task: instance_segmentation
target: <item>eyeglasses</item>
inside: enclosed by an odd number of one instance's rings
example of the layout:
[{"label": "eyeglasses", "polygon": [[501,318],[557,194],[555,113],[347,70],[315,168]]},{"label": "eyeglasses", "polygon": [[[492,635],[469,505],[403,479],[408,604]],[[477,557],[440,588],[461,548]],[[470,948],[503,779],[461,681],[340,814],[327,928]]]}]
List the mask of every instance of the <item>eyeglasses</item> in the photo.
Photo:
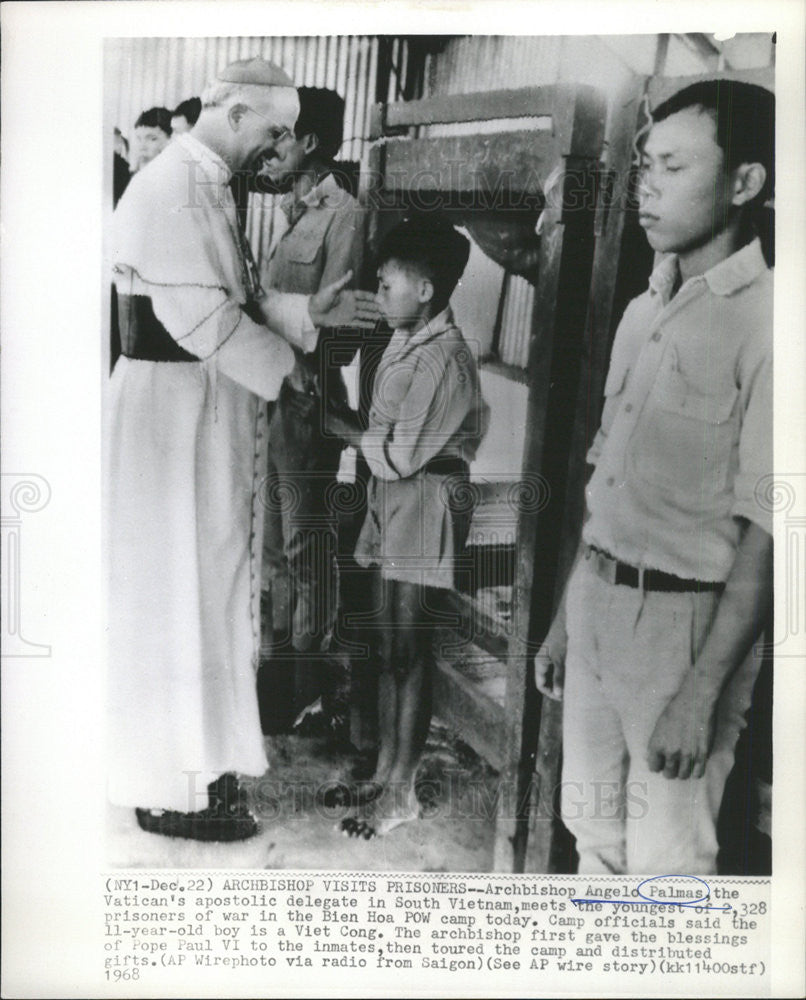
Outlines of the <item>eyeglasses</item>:
[{"label": "eyeglasses", "polygon": [[[271,141],[276,143],[281,141],[291,135],[291,131],[288,127],[277,125],[273,125],[270,134]],[[259,113],[252,107],[249,108],[253,113],[267,121],[271,121],[271,119]]]}]

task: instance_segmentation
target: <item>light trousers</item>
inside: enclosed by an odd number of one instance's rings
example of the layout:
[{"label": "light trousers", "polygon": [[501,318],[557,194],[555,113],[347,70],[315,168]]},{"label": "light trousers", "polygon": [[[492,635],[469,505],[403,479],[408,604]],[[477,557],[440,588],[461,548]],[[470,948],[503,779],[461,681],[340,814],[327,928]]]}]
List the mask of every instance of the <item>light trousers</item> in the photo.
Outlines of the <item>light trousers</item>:
[{"label": "light trousers", "polygon": [[679,593],[651,592],[607,582],[594,571],[595,554],[580,560],[569,583],[566,608],[568,628],[563,727],[562,818],[577,840],[580,873],[677,874],[715,874],[718,845],[716,824],[725,784],[733,765],[736,742],[743,726],[761,660],[751,652],[727,683],[718,701],[714,743],[702,779],[670,779],[648,769],[648,744],[659,717],[678,689],[705,641],[719,601],[719,592]]}]

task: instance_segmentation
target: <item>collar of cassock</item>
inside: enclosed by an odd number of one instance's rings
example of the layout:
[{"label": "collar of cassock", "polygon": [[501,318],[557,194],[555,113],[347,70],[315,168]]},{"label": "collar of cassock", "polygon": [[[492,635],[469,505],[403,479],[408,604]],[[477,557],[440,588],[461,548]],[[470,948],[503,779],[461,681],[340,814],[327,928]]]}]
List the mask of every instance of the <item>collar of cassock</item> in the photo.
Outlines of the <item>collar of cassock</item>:
[{"label": "collar of cassock", "polygon": [[232,171],[222,157],[189,133],[181,133],[173,140],[185,148],[190,156],[199,166],[209,180],[222,186],[227,185],[232,177]]}]

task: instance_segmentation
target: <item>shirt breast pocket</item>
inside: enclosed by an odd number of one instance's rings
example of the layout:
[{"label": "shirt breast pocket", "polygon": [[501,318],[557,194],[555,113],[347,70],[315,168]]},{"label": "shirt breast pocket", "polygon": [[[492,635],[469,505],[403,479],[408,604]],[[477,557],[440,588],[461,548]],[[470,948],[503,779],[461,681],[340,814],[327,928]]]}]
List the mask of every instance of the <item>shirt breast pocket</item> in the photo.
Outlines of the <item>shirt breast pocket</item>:
[{"label": "shirt breast pocket", "polygon": [[296,264],[305,265],[312,265],[317,261],[322,249],[321,240],[317,239],[314,234],[301,234],[298,238],[292,241],[288,249],[288,259]]},{"label": "shirt breast pocket", "polygon": [[738,395],[738,388],[715,388],[714,393],[706,393],[691,383],[677,368],[662,372],[649,398],[635,433],[631,457],[634,472],[641,478],[669,489],[698,496],[721,493],[726,487],[735,433],[734,411]]}]

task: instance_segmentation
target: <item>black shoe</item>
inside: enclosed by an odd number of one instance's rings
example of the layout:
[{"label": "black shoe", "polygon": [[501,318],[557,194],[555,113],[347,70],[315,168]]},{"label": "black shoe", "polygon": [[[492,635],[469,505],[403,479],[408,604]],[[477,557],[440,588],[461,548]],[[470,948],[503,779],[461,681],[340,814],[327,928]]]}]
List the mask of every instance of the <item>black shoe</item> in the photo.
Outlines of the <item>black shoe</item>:
[{"label": "black shoe", "polygon": [[248,812],[248,798],[245,789],[241,787],[235,774],[227,772],[208,785],[209,809],[218,810],[223,816],[236,815]]},{"label": "black shoe", "polygon": [[171,837],[178,837],[210,842],[228,842],[247,839],[255,835],[258,829],[256,820],[249,811],[246,791],[240,787],[235,774],[225,773],[208,786],[209,805],[205,810],[189,813],[166,810],[136,809],[138,823],[143,830]]},{"label": "black shoe", "polygon": [[209,808],[193,813],[143,809],[139,808],[135,810],[139,826],[145,831],[171,837],[177,837],[207,842],[229,842],[249,839],[259,831],[255,818],[246,810],[232,815],[222,816],[220,811]]}]

